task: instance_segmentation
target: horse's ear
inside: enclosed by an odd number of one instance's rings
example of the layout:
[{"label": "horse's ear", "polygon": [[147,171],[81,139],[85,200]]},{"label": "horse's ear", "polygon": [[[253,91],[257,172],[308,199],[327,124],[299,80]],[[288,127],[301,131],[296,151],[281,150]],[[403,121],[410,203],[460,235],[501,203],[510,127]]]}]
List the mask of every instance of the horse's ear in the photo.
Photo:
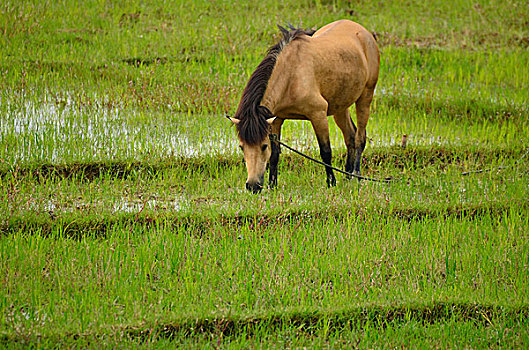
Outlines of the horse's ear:
[{"label": "horse's ear", "polygon": [[231,117],[230,118],[227,114],[226,117],[226,118],[230,120],[230,121],[236,125],[238,125],[240,121],[241,120]]},{"label": "horse's ear", "polygon": [[285,28],[278,24],[277,25],[277,26],[280,31],[283,35],[285,37],[287,37],[289,35],[289,31]]},{"label": "horse's ear", "polygon": [[266,119],[266,122],[270,125],[273,123],[276,118],[277,117],[274,117]]}]

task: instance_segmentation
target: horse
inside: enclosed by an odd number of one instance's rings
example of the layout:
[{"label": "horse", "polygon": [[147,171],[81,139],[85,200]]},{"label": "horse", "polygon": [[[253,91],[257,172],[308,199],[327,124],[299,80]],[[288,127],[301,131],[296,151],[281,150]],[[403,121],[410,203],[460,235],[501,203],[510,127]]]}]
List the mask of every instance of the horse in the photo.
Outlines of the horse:
[{"label": "horse", "polygon": [[[252,74],[244,90],[234,117],[227,116],[236,127],[247,170],[246,189],[258,194],[264,186],[264,175],[269,161],[269,185],[272,189],[277,186],[277,168],[280,152],[280,145],[272,140],[280,140],[282,123],[288,119],[310,120],[316,135],[321,157],[324,163],[331,165],[332,155],[327,117],[333,115],[335,121],[343,134],[347,151],[345,171],[360,175],[361,158],[366,144],[366,128],[370,111],[370,106],[378,79],[380,59],[378,47],[374,36],[361,25],[349,20],[340,20],[324,26],[317,31],[291,27],[288,30],[278,25],[282,35],[281,41],[269,48],[265,57]],[[326,182],[328,187],[336,185],[336,179],[332,169],[326,166]],[[356,107],[357,126],[352,120],[348,109],[354,103]]]}]

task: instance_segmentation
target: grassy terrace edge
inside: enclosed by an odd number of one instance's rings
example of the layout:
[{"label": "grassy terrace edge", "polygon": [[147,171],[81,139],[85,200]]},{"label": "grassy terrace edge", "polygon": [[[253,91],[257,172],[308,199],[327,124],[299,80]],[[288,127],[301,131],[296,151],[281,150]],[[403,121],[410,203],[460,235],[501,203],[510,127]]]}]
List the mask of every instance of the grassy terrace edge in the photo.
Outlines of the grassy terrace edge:
[{"label": "grassy terrace edge", "polygon": [[458,322],[470,322],[476,326],[492,326],[506,319],[510,319],[514,324],[527,322],[529,315],[529,305],[486,305],[453,301],[445,301],[422,304],[408,305],[369,305],[357,306],[330,311],[312,310],[294,310],[277,313],[237,316],[233,315],[213,317],[188,317],[152,324],[141,323],[137,324],[113,326],[99,331],[79,334],[73,333],[63,334],[59,333],[51,334],[14,335],[0,332],[0,344],[20,343],[28,345],[44,342],[61,343],[105,336],[116,336],[131,339],[145,340],[154,338],[171,339],[185,334],[187,338],[203,335],[222,335],[223,337],[252,336],[266,331],[275,332],[287,329],[294,329],[299,333],[307,335],[337,333],[363,325],[369,324],[376,329],[383,329],[391,323],[402,324],[413,321],[428,325],[454,320]]},{"label": "grassy terrace edge", "polygon": [[[63,178],[79,175],[83,178],[90,179],[99,177],[104,174],[119,178],[126,177],[134,172],[141,171],[147,174],[174,168],[181,168],[188,171],[207,171],[208,167],[213,166],[218,169],[224,169],[235,166],[243,166],[243,158],[238,154],[220,156],[187,157],[170,157],[162,159],[130,160],[116,160],[85,162],[60,163],[38,162],[32,164],[14,165],[0,164],[0,179],[10,176],[57,176]],[[462,160],[470,158],[479,163],[487,163],[493,159],[522,157],[529,148],[525,147],[499,148],[462,147],[440,146],[421,146],[404,148],[396,146],[386,148],[368,149],[365,153],[363,159],[363,168],[378,167],[388,162],[397,169],[412,163],[414,168],[420,168],[434,163],[453,164],[459,164]],[[289,151],[284,151],[280,161],[283,166],[298,160],[305,161],[305,160]],[[346,153],[339,150],[335,155],[334,163],[340,166],[345,162]],[[311,154],[317,157],[315,149]]]},{"label": "grassy terrace edge", "polygon": [[226,215],[220,214],[208,216],[202,215],[180,215],[176,212],[166,211],[162,212],[130,213],[121,213],[117,215],[101,216],[85,216],[77,215],[67,216],[56,219],[49,216],[13,216],[7,222],[0,226],[0,237],[11,235],[21,232],[38,233],[45,236],[59,236],[72,238],[93,237],[103,238],[116,227],[124,229],[128,228],[133,232],[135,228],[141,230],[162,225],[190,228],[197,234],[206,236],[209,229],[214,225],[219,225],[227,227],[235,227],[246,225],[263,229],[270,225],[296,222],[301,219],[315,221],[332,218],[341,219],[351,215],[358,216],[366,215],[370,213],[387,218],[391,217],[407,221],[447,217],[472,218],[484,215],[499,216],[516,208],[517,211],[529,210],[529,200],[521,200],[515,201],[507,199],[502,202],[491,202],[470,206],[466,205],[448,206],[437,207],[433,209],[418,207],[387,207],[383,205],[375,205],[369,208],[360,208],[356,209],[337,207],[331,209],[326,207],[321,211],[292,210],[287,212],[271,213],[254,213],[243,215]]}]

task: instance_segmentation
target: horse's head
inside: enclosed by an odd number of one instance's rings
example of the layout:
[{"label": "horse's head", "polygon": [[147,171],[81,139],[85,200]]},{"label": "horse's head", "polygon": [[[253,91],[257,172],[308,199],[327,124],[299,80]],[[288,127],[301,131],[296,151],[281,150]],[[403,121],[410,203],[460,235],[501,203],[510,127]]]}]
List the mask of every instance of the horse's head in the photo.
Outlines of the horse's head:
[{"label": "horse's head", "polygon": [[[246,189],[255,193],[259,193],[262,189],[264,185],[264,176],[266,169],[266,167],[271,155],[271,148],[269,133],[271,123],[276,119],[273,117],[266,120],[267,126],[267,132],[262,140],[250,140],[244,137],[239,132],[239,146],[243,153],[248,175],[246,183]],[[242,121],[233,117],[228,117],[237,127]]]}]

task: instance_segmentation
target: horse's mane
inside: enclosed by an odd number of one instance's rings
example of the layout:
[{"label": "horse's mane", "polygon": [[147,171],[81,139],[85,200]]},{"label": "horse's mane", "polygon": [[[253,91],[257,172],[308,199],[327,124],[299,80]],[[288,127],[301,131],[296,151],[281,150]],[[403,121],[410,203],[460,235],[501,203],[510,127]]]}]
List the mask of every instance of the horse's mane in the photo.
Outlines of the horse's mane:
[{"label": "horse's mane", "polygon": [[243,92],[239,106],[234,117],[240,120],[237,126],[239,137],[243,142],[253,145],[261,143],[265,139],[269,132],[269,124],[265,121],[273,116],[269,109],[260,105],[264,95],[278,56],[284,48],[291,42],[306,35],[312,36],[315,31],[295,28],[290,25],[288,30],[278,25],[283,37],[278,43],[269,48],[266,56],[258,66],[251,76]]}]

